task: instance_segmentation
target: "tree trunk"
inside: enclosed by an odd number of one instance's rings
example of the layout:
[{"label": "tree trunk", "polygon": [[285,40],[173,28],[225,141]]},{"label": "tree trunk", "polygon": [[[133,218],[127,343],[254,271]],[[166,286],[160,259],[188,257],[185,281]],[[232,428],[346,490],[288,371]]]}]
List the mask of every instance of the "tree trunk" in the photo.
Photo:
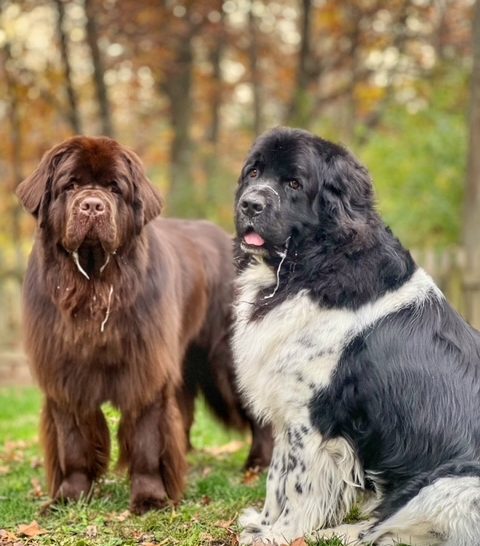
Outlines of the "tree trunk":
[{"label": "tree trunk", "polygon": [[[16,82],[10,71],[9,65],[12,61],[11,51],[9,42],[5,41],[3,47],[3,65],[8,103],[8,116],[11,130],[10,135],[11,159],[12,171],[12,193],[18,185],[23,179],[21,151],[23,145],[22,141],[20,107]],[[22,271],[24,264],[24,259],[20,242],[21,238],[21,208],[17,200],[13,198],[10,210],[11,222],[11,235],[15,246],[16,260],[16,271]]]},{"label": "tree trunk", "polygon": [[189,215],[193,214],[192,205],[193,194],[192,189],[192,163],[193,145],[191,135],[192,113],[193,50],[192,42],[193,38],[193,31],[182,39],[177,41],[177,48],[175,54],[175,59],[172,70],[165,77],[164,88],[170,101],[170,113],[171,125],[174,133],[170,151],[171,173],[171,182],[169,196],[169,210],[176,214]]},{"label": "tree trunk", "polygon": [[221,126],[221,113],[223,85],[223,76],[221,66],[222,59],[224,54],[226,38],[225,33],[225,21],[224,12],[222,8],[223,1],[220,0],[218,9],[221,14],[218,34],[210,52],[209,59],[212,68],[213,92],[210,101],[210,122],[206,135],[208,146],[205,156],[204,169],[205,169],[207,190],[206,193],[206,204],[208,209],[215,213],[218,206],[218,201],[223,189],[220,185],[223,181],[220,175],[221,165],[221,161],[219,151],[219,141]]},{"label": "tree trunk", "polygon": [[69,50],[68,39],[64,29],[65,7],[63,0],[54,0],[57,11],[57,34],[59,42],[61,56],[65,81],[65,86],[68,104],[68,119],[72,129],[75,134],[81,134],[82,132],[77,100],[73,85]]},{"label": "tree trunk", "polygon": [[249,55],[251,74],[251,81],[253,97],[253,110],[254,116],[253,123],[253,127],[255,135],[259,135],[263,131],[262,97],[260,73],[258,69],[258,59],[259,55],[258,46],[258,32],[256,18],[254,12],[254,1],[251,0],[248,15],[248,21],[250,38]]},{"label": "tree trunk", "polygon": [[104,68],[103,61],[98,42],[98,32],[96,22],[96,17],[94,4],[95,0],[84,0],[84,7],[86,18],[86,26],[87,42],[91,53],[94,72],[94,81],[96,94],[99,107],[102,129],[102,133],[107,136],[113,137],[114,133],[112,122],[110,103],[107,89],[104,79]]},{"label": "tree trunk", "polygon": [[212,71],[214,83],[214,90],[211,102],[211,121],[207,136],[207,140],[215,147],[217,146],[220,132],[220,112],[222,101],[222,76],[221,63],[225,48],[224,23],[224,12],[220,7],[220,12],[222,16],[220,24],[222,29],[219,37],[210,54],[210,62],[212,66]]},{"label": "tree trunk", "polygon": [[480,327],[480,156],[479,152],[480,148],[480,0],[475,3],[475,12],[472,38],[473,42],[473,70],[471,80],[471,99],[470,99],[468,164],[465,197],[464,220],[464,228],[463,235],[467,258],[467,269],[465,281],[465,288],[467,311],[467,318],[475,327]]},{"label": "tree trunk", "polygon": [[308,93],[308,87],[310,82],[311,76],[309,68],[311,52],[311,31],[312,9],[312,0],[302,0],[302,14],[300,34],[301,38],[297,69],[296,84],[287,116],[287,124],[308,128],[311,117],[311,100]]}]

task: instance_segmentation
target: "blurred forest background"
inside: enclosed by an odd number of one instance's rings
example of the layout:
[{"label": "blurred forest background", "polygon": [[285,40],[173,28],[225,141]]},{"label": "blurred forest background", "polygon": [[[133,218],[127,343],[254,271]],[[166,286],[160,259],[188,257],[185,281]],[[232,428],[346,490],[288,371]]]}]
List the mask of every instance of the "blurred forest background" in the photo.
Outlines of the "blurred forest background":
[{"label": "blurred forest background", "polygon": [[167,215],[209,218],[232,230],[232,198],[240,166],[256,134],[281,123],[305,128],[346,145],[368,166],[374,178],[381,212],[405,245],[415,248],[417,256],[471,321],[480,326],[479,276],[480,216],[480,19],[480,5],[467,0],[0,0],[0,359],[16,353],[19,345],[19,288],[31,242],[33,221],[20,210],[13,188],[35,167],[43,152],[66,137],[77,133],[110,135],[136,150],[146,165],[150,177],[167,198]]}]

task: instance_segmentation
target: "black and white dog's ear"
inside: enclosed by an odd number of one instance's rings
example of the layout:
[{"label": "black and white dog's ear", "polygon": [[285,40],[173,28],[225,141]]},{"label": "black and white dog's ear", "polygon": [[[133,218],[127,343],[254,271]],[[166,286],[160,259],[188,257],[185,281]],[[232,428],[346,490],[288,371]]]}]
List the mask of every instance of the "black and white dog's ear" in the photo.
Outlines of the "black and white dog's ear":
[{"label": "black and white dog's ear", "polygon": [[318,206],[318,212],[321,225],[330,224],[333,232],[343,239],[350,239],[365,236],[368,231],[368,223],[374,210],[373,201],[373,190],[370,176],[366,168],[362,165],[346,150],[341,150],[345,153],[331,155],[330,157],[319,157],[318,172],[319,181]]}]

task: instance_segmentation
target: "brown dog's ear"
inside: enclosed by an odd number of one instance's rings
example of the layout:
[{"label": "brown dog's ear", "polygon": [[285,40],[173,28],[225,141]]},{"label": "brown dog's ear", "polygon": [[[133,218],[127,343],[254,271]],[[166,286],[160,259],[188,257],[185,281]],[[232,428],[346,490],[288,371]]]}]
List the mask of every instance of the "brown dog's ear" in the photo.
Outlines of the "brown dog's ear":
[{"label": "brown dog's ear", "polygon": [[26,210],[37,218],[42,200],[46,194],[49,186],[49,180],[51,180],[54,174],[56,166],[63,155],[70,147],[70,141],[66,141],[47,151],[43,156],[39,164],[33,173],[19,184],[16,190],[16,194],[19,199]]},{"label": "brown dog's ear", "polygon": [[128,164],[134,186],[134,205],[137,216],[136,222],[137,231],[141,231],[142,227],[159,215],[163,207],[163,202],[158,192],[147,177],[142,163],[137,154],[130,150],[123,148],[124,156]]}]

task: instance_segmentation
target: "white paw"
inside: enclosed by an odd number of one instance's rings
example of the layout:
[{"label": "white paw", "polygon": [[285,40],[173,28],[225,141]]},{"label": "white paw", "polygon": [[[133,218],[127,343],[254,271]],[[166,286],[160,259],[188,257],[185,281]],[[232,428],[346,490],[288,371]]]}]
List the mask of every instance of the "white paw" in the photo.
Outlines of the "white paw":
[{"label": "white paw", "polygon": [[243,528],[251,527],[252,526],[256,526],[261,527],[261,523],[262,517],[260,512],[254,508],[251,507],[244,510],[240,515],[238,520],[238,524]]},{"label": "white paw", "polygon": [[271,526],[259,526],[255,528],[251,527],[247,528],[242,532],[239,538],[239,545],[249,545],[258,546],[262,545],[277,546],[281,546],[288,545],[297,538],[298,533],[291,532],[293,531]]},{"label": "white paw", "polygon": [[316,539],[321,539],[340,538],[345,543],[349,545],[354,545],[361,544],[360,534],[368,529],[372,523],[372,519],[368,521],[365,521],[354,524],[346,524],[335,527],[336,528],[323,529],[315,531],[312,535]]}]

